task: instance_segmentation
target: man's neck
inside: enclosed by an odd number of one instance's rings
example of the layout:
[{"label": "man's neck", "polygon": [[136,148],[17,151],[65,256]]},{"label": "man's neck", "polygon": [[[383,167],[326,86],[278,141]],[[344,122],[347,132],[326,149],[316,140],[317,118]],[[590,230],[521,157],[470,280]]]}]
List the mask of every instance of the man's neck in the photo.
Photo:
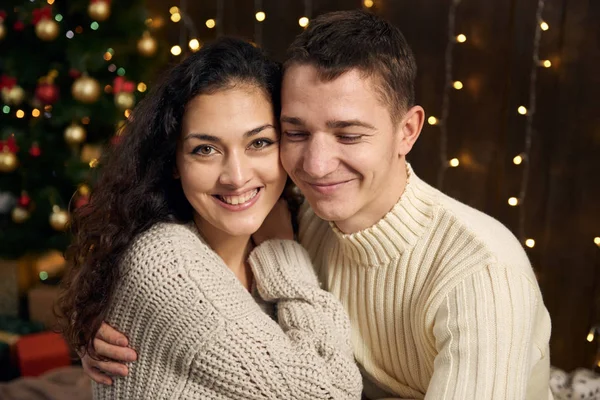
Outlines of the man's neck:
[{"label": "man's neck", "polygon": [[342,221],[335,221],[335,224],[340,231],[347,234],[355,233],[368,228],[378,223],[398,202],[405,190],[408,179],[406,161],[402,158],[399,168],[397,168],[398,173],[392,175],[387,184],[383,186],[381,192],[375,196],[375,200],[366,205],[349,219]]}]

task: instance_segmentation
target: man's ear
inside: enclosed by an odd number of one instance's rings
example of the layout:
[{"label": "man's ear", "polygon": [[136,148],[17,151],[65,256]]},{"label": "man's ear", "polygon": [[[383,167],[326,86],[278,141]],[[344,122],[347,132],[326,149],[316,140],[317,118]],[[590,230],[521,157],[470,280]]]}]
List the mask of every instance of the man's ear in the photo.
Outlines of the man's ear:
[{"label": "man's ear", "polygon": [[405,114],[398,126],[398,134],[402,137],[398,143],[398,154],[401,156],[405,156],[409,153],[420,134],[424,123],[425,112],[421,106],[412,106]]}]

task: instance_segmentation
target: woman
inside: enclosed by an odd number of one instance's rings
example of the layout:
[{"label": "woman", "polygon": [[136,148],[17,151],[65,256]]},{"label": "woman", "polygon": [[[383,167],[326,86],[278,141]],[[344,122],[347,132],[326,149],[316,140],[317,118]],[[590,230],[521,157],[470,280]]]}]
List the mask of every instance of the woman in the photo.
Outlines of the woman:
[{"label": "woman", "polygon": [[[60,305],[66,323],[65,335],[75,349],[90,348],[89,358],[95,356],[94,338],[103,320],[129,337],[129,345],[140,353],[138,361],[129,365],[128,377],[114,379],[113,385],[94,385],[95,399],[174,398],[315,399],[360,398],[361,381],[349,343],[349,323],[342,307],[327,293],[320,290],[306,252],[294,240],[287,207],[278,202],[287,179],[279,161],[277,121],[280,69],[251,44],[228,38],[209,45],[176,66],[133,113],[122,140],[109,157],[90,203],[74,217],[75,240],[68,254],[72,267]],[[276,323],[266,312],[270,303],[276,303]]]}]

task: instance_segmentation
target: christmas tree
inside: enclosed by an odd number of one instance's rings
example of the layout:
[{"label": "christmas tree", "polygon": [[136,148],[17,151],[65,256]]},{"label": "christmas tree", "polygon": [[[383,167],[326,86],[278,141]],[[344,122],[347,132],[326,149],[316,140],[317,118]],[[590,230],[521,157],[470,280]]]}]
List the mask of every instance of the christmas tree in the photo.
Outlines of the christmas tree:
[{"label": "christmas tree", "polygon": [[64,251],[70,239],[67,233],[70,213],[88,200],[102,149],[118,141],[118,131],[136,103],[147,89],[147,80],[163,62],[156,39],[152,35],[143,2],[139,0],[122,0],[112,3],[108,0],[80,0],[61,2],[32,0],[28,2],[9,0],[2,2],[0,13],[0,87],[1,91],[0,114],[0,259],[14,259],[26,254],[38,254],[48,250]]}]

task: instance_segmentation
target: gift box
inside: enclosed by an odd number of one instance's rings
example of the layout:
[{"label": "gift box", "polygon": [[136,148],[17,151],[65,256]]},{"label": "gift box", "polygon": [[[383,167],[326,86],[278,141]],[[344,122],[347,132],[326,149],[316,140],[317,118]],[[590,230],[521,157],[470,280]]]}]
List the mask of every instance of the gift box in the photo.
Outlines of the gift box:
[{"label": "gift box", "polygon": [[71,356],[67,344],[61,335],[53,332],[44,332],[40,333],[23,336],[15,343],[15,352],[21,376],[26,377],[36,377],[50,370],[57,368],[71,365]]}]

